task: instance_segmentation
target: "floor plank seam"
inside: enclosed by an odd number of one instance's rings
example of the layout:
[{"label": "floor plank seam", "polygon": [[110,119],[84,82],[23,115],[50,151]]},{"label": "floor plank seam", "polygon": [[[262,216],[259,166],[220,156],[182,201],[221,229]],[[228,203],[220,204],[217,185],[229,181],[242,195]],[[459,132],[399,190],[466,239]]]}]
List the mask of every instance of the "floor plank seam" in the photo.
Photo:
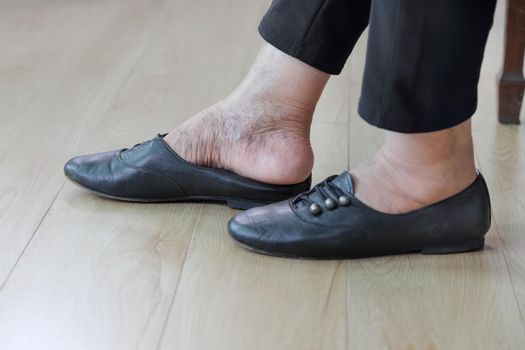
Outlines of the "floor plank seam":
[{"label": "floor plank seam", "polygon": [[506,250],[503,238],[501,233],[499,227],[496,222],[496,219],[492,211],[492,218],[494,227],[498,237],[502,244],[502,253],[505,263],[507,269],[507,273],[509,278],[513,293],[517,309],[525,332],[525,320],[520,306],[519,299],[514,281],[511,273]]},{"label": "floor plank seam", "polygon": [[21,251],[12,267],[9,270],[4,280],[0,286],[0,294],[2,293],[4,288],[22,257],[33,240],[37,232],[46,218],[49,212],[67,182],[64,180],[62,184],[55,195],[53,199],[47,208],[44,214],[29,238],[24,247]]},{"label": "floor plank seam", "polygon": [[167,327],[173,306],[175,301],[179,286],[184,270],[186,263],[187,258],[193,242],[197,228],[200,222],[202,216],[203,210],[205,204],[201,204],[200,210],[195,224],[193,228],[191,238],[185,251],[182,264],[179,275],[177,279],[173,293],[166,315],[166,317],[163,324],[161,333],[159,337],[159,341],[156,348],[158,350],[161,348],[162,343]]}]

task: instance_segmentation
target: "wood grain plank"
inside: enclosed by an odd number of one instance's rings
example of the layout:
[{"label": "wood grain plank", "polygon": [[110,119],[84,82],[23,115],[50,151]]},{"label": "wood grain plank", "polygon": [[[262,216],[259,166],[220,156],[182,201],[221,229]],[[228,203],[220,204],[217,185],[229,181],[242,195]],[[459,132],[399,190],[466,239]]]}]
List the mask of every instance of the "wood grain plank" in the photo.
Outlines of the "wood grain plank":
[{"label": "wood grain plank", "polygon": [[186,249],[201,210],[202,204],[154,205],[121,203],[99,198],[70,186],[66,186],[49,212],[36,237],[26,251],[0,296],[0,349],[151,349],[156,345],[184,258]]},{"label": "wood grain plank", "polygon": [[418,255],[383,258],[349,262],[348,290],[349,338],[351,347],[404,349],[409,348],[454,349],[518,349],[523,342],[522,326],[514,298],[499,240],[493,229],[489,234],[486,249],[482,252],[449,256],[422,256]]},{"label": "wood grain plank", "polygon": [[62,166],[70,152],[78,152],[80,145],[90,137],[114,98],[124,78],[144,48],[143,43],[147,38],[153,17],[159,6],[145,1],[115,2],[92,4],[84,1],[68,4],[45,1],[38,4],[19,4],[9,3],[0,9],[0,103],[0,208],[0,286],[4,281],[63,184]]},{"label": "wood grain plank", "polygon": [[521,319],[522,330],[525,334],[525,259],[524,255],[525,247],[525,205],[524,195],[525,191],[525,156],[523,151],[525,147],[525,128],[499,125],[494,118],[492,127],[477,133],[476,137],[478,145],[478,155],[480,167],[487,181],[491,195],[494,223],[498,234],[502,241],[502,249],[508,268]]},{"label": "wood grain plank", "polygon": [[522,254],[525,250],[525,202],[522,197],[525,192],[525,138],[525,128],[518,126],[501,125],[497,121],[496,86],[493,80],[485,79],[480,82],[480,107],[476,116],[474,137],[476,145],[476,152],[479,166],[488,184],[491,197],[493,216],[494,234],[498,236],[501,242],[500,248],[506,262],[508,276],[511,282],[517,309],[520,317],[521,333],[525,335],[525,258]]},{"label": "wood grain plank", "polygon": [[[0,294],[0,348],[99,349],[151,349],[157,346],[186,254],[186,250],[202,209],[202,204],[179,204],[147,205],[123,203],[101,199],[85,192],[68,183],[61,192]],[[246,60],[252,60],[261,42],[256,40],[256,30],[250,31],[263,8],[260,3],[246,3],[239,1],[210,4],[205,0],[167,3],[163,13],[156,15],[159,25],[147,43],[142,43],[143,53],[130,71],[113,102],[99,123],[95,133],[82,147],[85,152],[93,152],[129,145],[153,136],[159,129],[170,128],[228,92],[241,78],[246,66]],[[221,25],[210,20],[210,12],[228,10],[231,16],[241,20],[235,23],[226,21]],[[230,50],[232,36],[248,49],[240,53]],[[205,53],[216,50],[213,60]],[[37,330],[29,337],[25,336],[31,328]]]}]

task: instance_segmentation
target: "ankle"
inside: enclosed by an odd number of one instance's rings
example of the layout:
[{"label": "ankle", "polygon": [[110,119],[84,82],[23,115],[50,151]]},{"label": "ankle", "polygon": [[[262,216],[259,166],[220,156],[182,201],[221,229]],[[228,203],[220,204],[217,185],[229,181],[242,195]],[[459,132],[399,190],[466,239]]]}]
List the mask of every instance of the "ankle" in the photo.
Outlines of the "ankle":
[{"label": "ankle", "polygon": [[314,68],[282,52],[269,44],[265,43],[261,49],[252,67],[244,79],[230,96],[235,100],[254,99],[263,100],[298,110],[299,114],[313,115],[317,103],[330,76],[330,75]]},{"label": "ankle", "polygon": [[476,171],[473,157],[465,157],[457,156],[427,164],[409,163],[392,154],[393,153],[383,148],[375,155],[375,160],[376,166],[385,177],[392,187],[403,197],[409,198],[417,202],[427,205],[439,200],[449,197],[459,192],[470,185],[476,179]]},{"label": "ankle", "polygon": [[237,142],[239,137],[247,137],[252,138],[258,135],[275,134],[279,133],[289,135],[295,135],[304,138],[309,139],[310,135],[310,129],[315,108],[315,104],[310,101],[303,101],[293,100],[283,95],[275,94],[275,92],[263,91],[241,90],[243,91],[237,91],[214,106],[214,111],[215,117],[224,120],[223,124],[231,125],[235,121],[236,137],[228,137],[233,142]]},{"label": "ankle", "polygon": [[454,188],[464,188],[474,181],[476,175],[470,119],[469,120],[452,128],[435,132],[420,134],[403,134],[386,131],[385,144],[378,153],[377,158],[389,171],[392,176],[397,176],[400,181],[402,177],[407,181],[424,184],[430,190],[449,187]]},{"label": "ankle", "polygon": [[352,170],[354,177],[355,196],[369,206],[382,212],[394,214],[405,213],[430,205],[457,194],[467,187],[475,180],[476,174],[474,166],[460,166],[442,163],[424,167],[417,165],[407,166],[407,162],[398,162],[398,158],[391,158],[388,152],[380,150],[372,159]]},{"label": "ankle", "polygon": [[401,213],[411,211],[435,203],[458,193],[467,187],[475,180],[476,176],[470,125],[467,124],[435,133],[419,134],[403,134],[387,132],[384,145],[371,160],[352,170],[355,181],[355,193],[358,198],[371,207],[384,212],[393,213]]}]

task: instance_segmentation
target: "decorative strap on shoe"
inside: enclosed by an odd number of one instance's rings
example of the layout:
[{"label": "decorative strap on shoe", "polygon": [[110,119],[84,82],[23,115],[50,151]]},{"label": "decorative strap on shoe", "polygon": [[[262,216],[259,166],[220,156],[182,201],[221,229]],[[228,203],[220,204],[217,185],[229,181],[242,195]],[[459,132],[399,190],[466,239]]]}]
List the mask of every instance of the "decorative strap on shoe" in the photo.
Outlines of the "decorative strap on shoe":
[{"label": "decorative strap on shoe", "polygon": [[[311,214],[315,216],[320,215],[323,211],[323,207],[328,210],[332,210],[336,209],[340,206],[346,207],[351,203],[351,199],[343,190],[333,183],[334,179],[338,178],[343,175],[333,175],[329,177],[322,182],[313,187],[310,191],[304,193],[296,197],[292,201],[292,205],[296,205],[303,202],[308,206]],[[320,204],[315,200],[317,198],[321,201],[323,205]]]}]

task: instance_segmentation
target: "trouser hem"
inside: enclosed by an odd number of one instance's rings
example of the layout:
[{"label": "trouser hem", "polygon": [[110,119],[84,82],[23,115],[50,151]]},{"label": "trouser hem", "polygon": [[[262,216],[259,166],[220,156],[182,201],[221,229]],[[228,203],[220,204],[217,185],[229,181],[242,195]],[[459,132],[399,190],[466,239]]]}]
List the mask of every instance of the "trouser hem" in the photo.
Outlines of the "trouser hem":
[{"label": "trouser hem", "polygon": [[270,26],[263,19],[258,26],[258,31],[262,38],[268,43],[284,53],[301,61],[325,73],[333,75],[338,75],[341,73],[343,66],[335,65],[326,62],[326,57],[324,56],[316,58],[303,53],[301,41],[287,36],[282,32]]},{"label": "trouser hem", "polygon": [[[438,115],[415,117],[408,121],[405,114],[388,113],[387,115],[380,115],[377,111],[377,106],[372,106],[360,101],[358,107],[358,113],[361,118],[369,124],[385,130],[402,133],[425,133],[438,131],[448,129],[458,125],[472,118],[477,108],[476,104],[456,110],[459,112],[452,116]],[[429,121],[435,121],[435,123],[429,123]]]}]

